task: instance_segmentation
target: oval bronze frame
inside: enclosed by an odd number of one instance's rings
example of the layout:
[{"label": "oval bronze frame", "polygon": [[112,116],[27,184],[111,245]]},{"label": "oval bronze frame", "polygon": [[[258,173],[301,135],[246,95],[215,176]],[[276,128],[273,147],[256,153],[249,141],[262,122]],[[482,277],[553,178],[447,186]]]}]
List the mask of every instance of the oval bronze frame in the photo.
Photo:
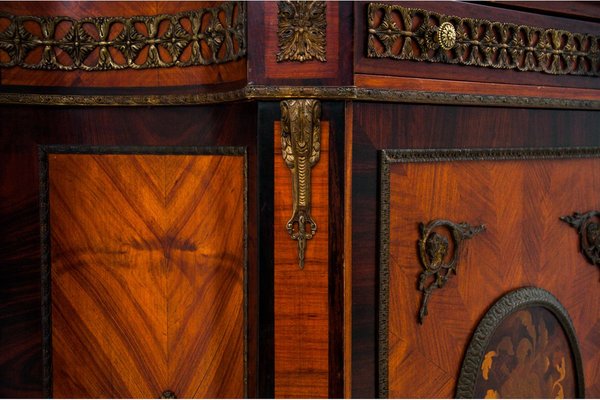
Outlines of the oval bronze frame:
[{"label": "oval bronze frame", "polygon": [[526,287],[512,291],[500,298],[487,312],[477,327],[466,350],[457,385],[455,398],[473,398],[475,385],[484,356],[485,351],[493,334],[505,318],[517,311],[531,307],[543,307],[551,312],[558,320],[567,338],[572,353],[575,371],[576,387],[576,398],[585,398],[585,390],[582,361],[578,342],[572,322],[566,310],[558,300],[549,292],[543,289],[534,287]]}]

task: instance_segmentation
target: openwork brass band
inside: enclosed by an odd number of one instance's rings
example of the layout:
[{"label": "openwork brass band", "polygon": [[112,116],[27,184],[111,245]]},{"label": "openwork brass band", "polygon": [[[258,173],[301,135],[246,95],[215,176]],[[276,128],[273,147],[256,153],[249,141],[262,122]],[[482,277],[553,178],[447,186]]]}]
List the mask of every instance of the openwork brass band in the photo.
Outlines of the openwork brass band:
[{"label": "openwork brass band", "polygon": [[298,242],[298,256],[299,268],[304,269],[306,242],[313,237],[317,229],[317,225],[311,216],[311,169],[320,159],[320,125],[321,105],[318,100],[310,99],[296,99],[281,101],[281,125],[282,155],[286,165],[291,170],[292,178],[292,189],[293,207],[292,216],[286,224],[286,229],[291,238]]},{"label": "openwork brass band", "polygon": [[278,29],[279,51],[277,54],[277,62],[288,61],[295,61],[302,62],[315,59],[326,63],[326,1],[293,1],[287,0],[278,2]]},{"label": "openwork brass band", "polygon": [[118,17],[88,17],[77,20],[69,17],[59,16],[54,17],[20,16],[0,13],[0,19],[8,22],[7,27],[0,32],[0,67],[4,68],[16,66],[29,69],[44,70],[82,70],[86,71],[180,67],[218,64],[236,60],[246,55],[246,5],[242,2],[223,2],[214,7],[170,15],[164,14],[152,16]]},{"label": "openwork brass band", "polygon": [[485,225],[472,226],[464,222],[456,223],[446,220],[434,220],[426,224],[420,223],[420,238],[418,242],[419,255],[424,271],[420,274],[418,288],[423,294],[422,305],[418,315],[419,323],[422,324],[425,317],[428,313],[428,305],[429,299],[434,290],[445,286],[452,273],[456,274],[458,262],[461,253],[463,241],[472,237],[485,230]]},{"label": "openwork brass band", "polygon": [[582,253],[592,265],[600,266],[600,211],[593,210],[583,214],[576,212],[573,215],[560,217],[560,219],[577,230],[580,240],[580,249]]},{"label": "openwork brass band", "polygon": [[371,58],[387,58],[405,60],[425,61],[540,72],[552,74],[562,74],[600,76],[600,37],[554,29],[547,29],[485,20],[444,15],[425,10],[378,3],[370,3],[368,9],[368,47],[367,56]]}]

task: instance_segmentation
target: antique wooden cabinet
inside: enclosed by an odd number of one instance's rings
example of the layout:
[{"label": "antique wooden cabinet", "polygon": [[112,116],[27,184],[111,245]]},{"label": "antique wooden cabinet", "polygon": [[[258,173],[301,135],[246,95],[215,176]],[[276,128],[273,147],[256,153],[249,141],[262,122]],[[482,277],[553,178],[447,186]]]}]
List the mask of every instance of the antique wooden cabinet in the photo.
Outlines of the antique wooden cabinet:
[{"label": "antique wooden cabinet", "polygon": [[184,2],[81,2],[0,2],[0,394],[4,397],[303,397],[600,397],[600,129],[600,6],[593,2]]}]

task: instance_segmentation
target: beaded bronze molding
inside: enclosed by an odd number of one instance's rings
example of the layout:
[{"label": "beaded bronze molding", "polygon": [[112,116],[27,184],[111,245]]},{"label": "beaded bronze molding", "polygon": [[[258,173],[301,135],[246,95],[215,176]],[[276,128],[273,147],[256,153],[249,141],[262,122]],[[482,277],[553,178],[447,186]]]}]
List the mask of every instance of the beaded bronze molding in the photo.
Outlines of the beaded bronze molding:
[{"label": "beaded bronze molding", "polygon": [[31,16],[17,16],[0,12],[0,20],[5,19],[11,23],[0,33],[0,52],[10,59],[0,63],[0,68],[19,67],[29,69],[70,71],[74,70],[93,71],[197,66],[223,63],[236,60],[246,55],[246,3],[240,2],[222,2],[218,6],[174,14],[164,14],[152,16],[118,17],[88,17],[77,20],[66,16],[47,17]]},{"label": "beaded bronze molding", "polygon": [[426,10],[378,3],[370,3],[368,9],[368,44],[367,57],[372,58],[385,58],[467,65],[524,71],[534,71],[552,74],[562,74],[600,76],[600,37],[586,34],[572,33],[564,30],[540,28],[485,20],[444,15]]},{"label": "beaded bronze molding", "polygon": [[106,95],[98,94],[51,94],[29,93],[0,93],[0,104],[63,106],[163,106],[217,104],[245,100],[278,100],[292,98],[311,98],[323,100],[350,100],[421,104],[440,104],[538,108],[583,109],[589,110],[600,109],[600,100],[570,99],[543,97],[530,97],[507,95],[486,95],[383,89],[373,89],[359,88],[352,86],[330,87],[304,86],[299,87],[289,86],[276,86],[248,85],[247,87],[230,91],[220,92],[189,94]]},{"label": "beaded bronze molding", "polygon": [[326,1],[293,1],[287,0],[278,2],[278,29],[279,51],[276,58],[277,62],[288,61],[295,61],[302,62],[315,59],[326,63]]},{"label": "beaded bronze molding", "polygon": [[[433,220],[426,225],[422,223],[419,225],[420,237],[418,244],[419,254],[422,265],[424,271],[420,274],[418,288],[423,294],[422,304],[418,316],[419,323],[423,324],[424,319],[428,312],[428,306],[429,298],[435,290],[443,288],[453,272],[456,275],[458,263],[461,253],[463,241],[472,237],[485,230],[485,225],[472,226],[464,222],[456,223],[446,220]],[[450,234],[449,236],[437,228],[446,229]]]},{"label": "beaded bronze molding", "polygon": [[281,128],[282,156],[285,163],[291,171],[292,179],[292,189],[293,207],[292,216],[286,224],[286,229],[292,240],[298,241],[298,260],[300,269],[304,269],[306,242],[313,237],[318,227],[311,215],[311,169],[320,160],[320,128],[321,106],[319,100],[309,99],[295,99],[281,101]]},{"label": "beaded bronze molding", "polygon": [[600,211],[593,210],[583,214],[576,212],[570,215],[560,217],[561,220],[576,229],[579,235],[580,241],[580,252],[586,257],[590,264],[600,266]]}]

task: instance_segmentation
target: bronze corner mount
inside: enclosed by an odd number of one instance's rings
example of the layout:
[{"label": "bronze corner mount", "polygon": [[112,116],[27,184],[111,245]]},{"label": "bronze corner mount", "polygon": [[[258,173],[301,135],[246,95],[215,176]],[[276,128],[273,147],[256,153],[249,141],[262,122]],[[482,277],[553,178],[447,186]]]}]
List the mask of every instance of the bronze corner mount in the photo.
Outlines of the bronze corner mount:
[{"label": "bronze corner mount", "polygon": [[282,154],[284,162],[291,171],[292,179],[292,189],[293,207],[292,216],[286,224],[286,229],[291,238],[298,242],[298,260],[300,269],[304,268],[306,244],[308,240],[312,239],[316,232],[317,226],[311,215],[311,169],[320,159],[320,127],[321,105],[319,101],[314,99],[294,99],[281,101],[281,128]]},{"label": "bronze corner mount", "polygon": [[593,210],[583,214],[576,212],[570,215],[560,217],[561,220],[576,229],[579,235],[580,243],[580,251],[586,258],[590,264],[600,266],[600,211]]},{"label": "bronze corner mount", "polygon": [[309,61],[314,59],[322,62],[326,62],[326,1],[298,1],[286,0],[278,2],[278,31],[279,51],[276,56],[277,62],[290,61],[295,61],[302,62]]},{"label": "bronze corner mount", "polygon": [[422,223],[419,225],[420,237],[418,244],[419,256],[424,270],[419,277],[418,289],[423,292],[423,301],[418,315],[419,323],[423,324],[424,319],[428,312],[428,303],[433,291],[439,288],[443,288],[450,277],[450,273],[456,274],[457,265],[461,253],[463,241],[471,238],[486,229],[484,225],[472,226],[464,222],[458,223],[440,219],[431,221],[426,225]]}]

